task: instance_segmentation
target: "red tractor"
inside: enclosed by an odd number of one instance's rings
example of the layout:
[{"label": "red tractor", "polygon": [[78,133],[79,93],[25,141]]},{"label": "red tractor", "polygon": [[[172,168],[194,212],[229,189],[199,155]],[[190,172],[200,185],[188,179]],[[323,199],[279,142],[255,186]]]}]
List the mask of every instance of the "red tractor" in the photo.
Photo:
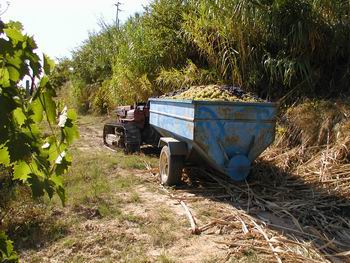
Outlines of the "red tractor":
[{"label": "red tractor", "polygon": [[150,126],[149,121],[149,104],[144,103],[140,103],[133,106],[122,106],[118,107],[115,111],[116,115],[116,119],[105,124],[103,131],[103,140],[105,145],[111,148],[116,148],[114,147],[122,148],[127,153],[131,153],[135,152],[140,151],[140,146],[144,144],[153,145],[157,145],[159,140],[159,134]]}]

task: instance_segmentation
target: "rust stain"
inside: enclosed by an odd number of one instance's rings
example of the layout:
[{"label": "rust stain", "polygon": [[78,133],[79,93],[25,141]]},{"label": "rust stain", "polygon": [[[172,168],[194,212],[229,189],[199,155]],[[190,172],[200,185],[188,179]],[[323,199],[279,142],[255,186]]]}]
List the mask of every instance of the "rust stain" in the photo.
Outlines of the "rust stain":
[{"label": "rust stain", "polygon": [[251,120],[255,120],[256,118],[255,114],[250,112],[235,112],[234,114],[234,118],[237,119],[245,120],[247,119]]},{"label": "rust stain", "polygon": [[223,119],[230,119],[228,118],[232,117],[232,109],[228,107],[219,107],[218,110],[219,117]]},{"label": "rust stain", "polygon": [[246,119],[251,120],[255,120],[257,115],[257,109],[249,107],[248,107],[243,110],[244,111],[235,112],[234,114],[234,118],[236,119],[240,119],[244,120]]},{"label": "rust stain", "polygon": [[239,137],[232,135],[234,136],[227,136],[224,141],[224,144],[229,146],[236,145],[239,143],[240,139]]}]

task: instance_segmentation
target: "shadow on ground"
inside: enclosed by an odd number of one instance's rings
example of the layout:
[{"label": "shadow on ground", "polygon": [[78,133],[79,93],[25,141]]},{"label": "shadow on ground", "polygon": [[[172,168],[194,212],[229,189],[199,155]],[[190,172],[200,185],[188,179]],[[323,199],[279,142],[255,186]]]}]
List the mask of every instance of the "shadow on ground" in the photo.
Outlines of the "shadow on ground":
[{"label": "shadow on ground", "polygon": [[194,168],[190,170],[190,183],[179,188],[196,195],[211,199],[217,202],[228,203],[237,209],[242,210],[259,221],[265,223],[268,229],[276,231],[291,241],[296,241],[303,244],[309,243],[324,257],[334,262],[350,262],[350,201],[336,193],[335,189],[325,189],[314,183],[306,182],[300,177],[284,172],[274,165],[260,159],[254,166],[250,177],[247,182],[242,183],[232,182],[221,176],[217,177],[219,181],[209,177],[206,171]]},{"label": "shadow on ground", "polygon": [[10,221],[6,226],[8,235],[14,242],[16,250],[37,249],[41,249],[69,234],[69,227],[62,217],[62,211],[54,209],[52,212],[48,212],[44,204],[34,204],[29,201],[25,205],[18,207],[18,211],[15,212]]},{"label": "shadow on ground", "polygon": [[142,153],[149,156],[153,156],[157,158],[159,157],[161,150],[162,149],[157,147],[151,146],[146,145],[141,147],[141,153]]}]

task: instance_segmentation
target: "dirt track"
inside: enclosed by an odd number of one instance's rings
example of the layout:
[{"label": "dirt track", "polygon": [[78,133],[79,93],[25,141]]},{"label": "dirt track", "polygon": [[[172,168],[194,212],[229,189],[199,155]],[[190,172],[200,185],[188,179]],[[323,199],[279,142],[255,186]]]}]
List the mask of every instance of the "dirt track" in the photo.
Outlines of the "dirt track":
[{"label": "dirt track", "polygon": [[[138,178],[143,183],[133,186],[132,192],[124,190],[108,193],[115,196],[119,211],[115,216],[102,217],[94,215],[94,206],[90,207],[86,204],[73,205],[68,202],[67,208],[58,209],[60,215],[67,218],[70,222],[68,228],[68,234],[57,240],[44,244],[43,247],[22,251],[22,257],[23,261],[42,262],[166,262],[223,262],[227,259],[228,251],[225,245],[220,243],[225,237],[214,233],[197,235],[191,234],[190,224],[183,208],[180,204],[178,199],[171,198],[167,192],[159,185],[156,177],[151,175],[146,169],[125,169],[117,168],[110,174],[105,174],[107,182],[111,178],[116,178],[130,175]],[[97,153],[111,157],[115,154],[102,145],[102,119],[93,118],[93,120],[80,123],[80,139],[74,145],[81,156],[87,153]],[[182,199],[191,198],[194,203],[185,201],[197,220],[197,224],[205,224],[210,213],[210,201],[196,197],[192,193],[181,193]],[[125,202],[120,200],[130,199],[132,193],[137,193],[137,202]],[[204,206],[200,209],[201,216],[197,216],[192,207]],[[74,164],[70,173],[74,176]],[[128,215],[121,219],[120,214]],[[87,164],[85,169],[91,169]],[[107,197],[113,202],[113,197]]]},{"label": "dirt track", "polygon": [[[345,199],[330,195],[323,190],[308,184],[293,175],[285,174],[261,159],[254,169],[254,174],[252,180],[240,184],[227,182],[222,178],[210,176],[203,171],[194,170],[190,177],[185,176],[186,183],[177,189],[165,188],[159,185],[157,175],[157,156],[142,155],[125,155],[121,152],[113,152],[105,148],[102,143],[102,128],[103,118],[89,117],[80,118],[80,128],[81,138],[76,143],[73,151],[74,161],[66,180],[68,203],[64,209],[56,205],[51,208],[50,216],[59,222],[63,222],[63,229],[59,235],[44,242],[35,248],[23,249],[21,253],[23,261],[40,262],[304,262],[348,262],[348,253],[350,234],[346,226],[349,221],[345,208],[349,204]],[[180,201],[185,203],[193,215],[200,233],[192,234],[188,218]],[[322,211],[324,217],[316,216],[317,211]],[[333,204],[324,208],[325,201]],[[154,167],[147,171],[146,166]]]}]

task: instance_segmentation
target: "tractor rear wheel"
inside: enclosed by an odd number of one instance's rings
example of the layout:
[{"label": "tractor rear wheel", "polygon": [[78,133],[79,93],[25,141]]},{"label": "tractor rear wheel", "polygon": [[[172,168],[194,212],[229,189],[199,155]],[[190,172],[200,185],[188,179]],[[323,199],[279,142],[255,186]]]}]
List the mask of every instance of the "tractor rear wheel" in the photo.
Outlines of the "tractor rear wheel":
[{"label": "tractor rear wheel", "polygon": [[162,148],[160,155],[159,162],[160,180],[161,184],[170,186],[174,185],[178,185],[181,181],[182,170],[184,165],[183,162],[183,156],[173,155],[171,155],[170,151],[168,146],[167,145]]}]

